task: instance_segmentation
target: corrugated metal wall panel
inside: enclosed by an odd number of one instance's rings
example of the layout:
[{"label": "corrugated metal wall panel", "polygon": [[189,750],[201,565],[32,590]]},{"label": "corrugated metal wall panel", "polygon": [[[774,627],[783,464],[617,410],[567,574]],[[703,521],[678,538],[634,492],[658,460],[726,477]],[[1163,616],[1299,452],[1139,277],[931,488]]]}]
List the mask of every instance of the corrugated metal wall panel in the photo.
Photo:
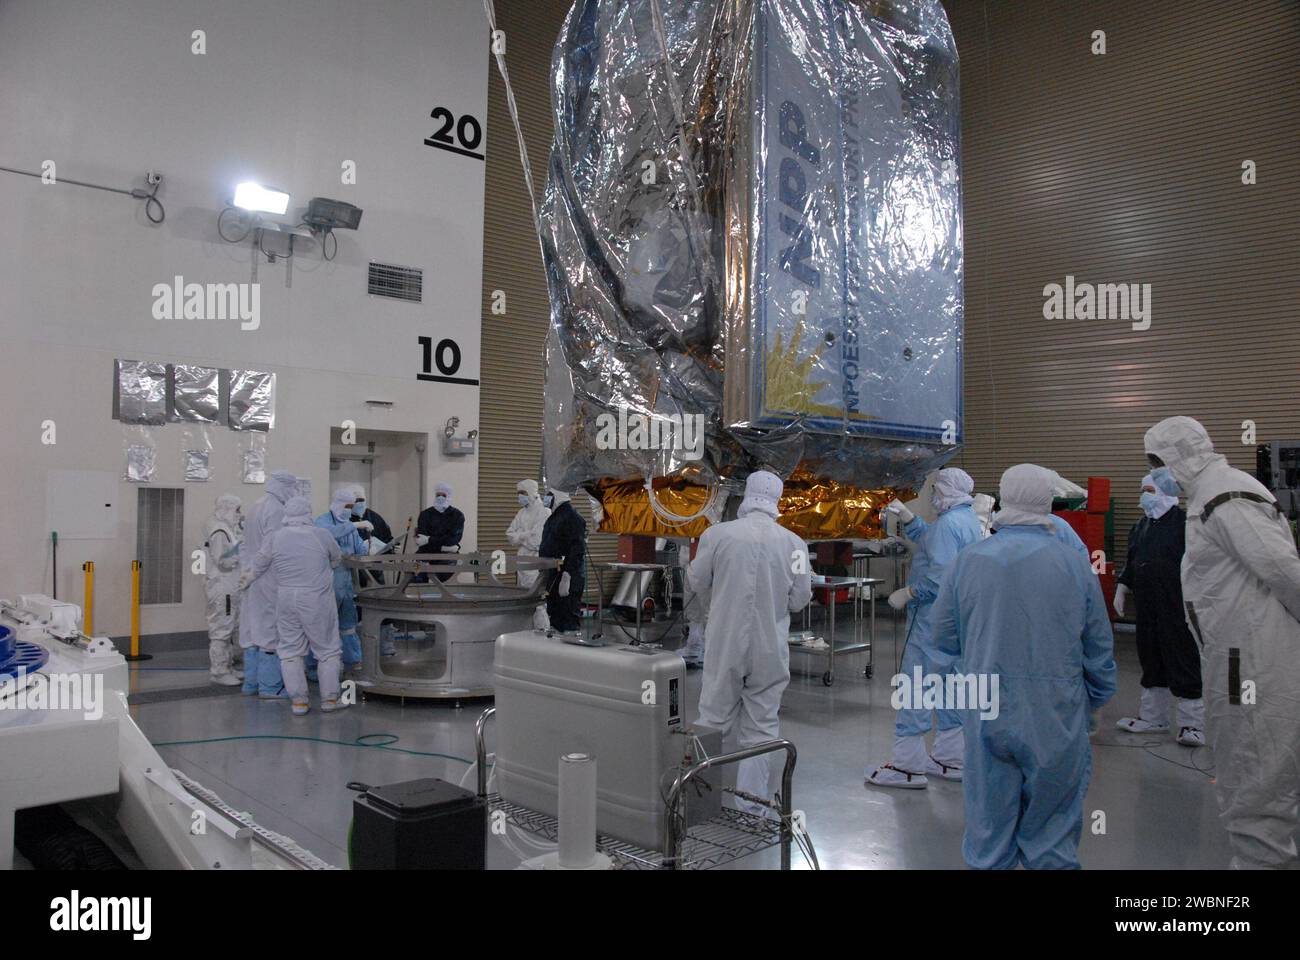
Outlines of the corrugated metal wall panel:
[{"label": "corrugated metal wall panel", "polygon": [[[965,448],[955,462],[971,472],[981,490],[994,491],[1002,469],[1024,460],[1043,463],[1079,481],[1088,474],[1110,476],[1119,511],[1116,549],[1123,551],[1129,526],[1138,518],[1137,483],[1146,470],[1141,438],[1148,427],[1165,416],[1184,413],[1202,420],[1234,467],[1253,469],[1253,446],[1242,443],[1242,421],[1254,420],[1259,440],[1300,437],[1300,340],[1294,319],[1300,291],[1300,3],[1284,0],[1228,6],[1213,2],[998,2],[947,0],[962,69],[966,253]],[[1153,306],[1150,330],[1134,332],[1124,320],[1043,320],[1043,287],[1067,276],[1091,283],[1150,283]],[[1093,30],[1106,31],[1107,54],[1090,53]],[[1241,162],[1257,163],[1257,184],[1241,184]]]},{"label": "corrugated metal wall panel", "polygon": [[[540,478],[542,452],[543,360],[549,305],[540,252],[503,83],[494,61],[490,66],[484,240],[479,467],[479,549],[512,549],[505,540],[505,530],[518,508],[514,487],[522,477]],[[495,0],[498,27],[507,35],[506,59],[540,203],[553,133],[549,83],[551,53],[571,0]],[[588,540],[592,560],[613,559],[617,538],[592,533]],[[492,314],[493,291],[505,291],[507,313]],[[594,530],[585,494],[573,499]]]}]

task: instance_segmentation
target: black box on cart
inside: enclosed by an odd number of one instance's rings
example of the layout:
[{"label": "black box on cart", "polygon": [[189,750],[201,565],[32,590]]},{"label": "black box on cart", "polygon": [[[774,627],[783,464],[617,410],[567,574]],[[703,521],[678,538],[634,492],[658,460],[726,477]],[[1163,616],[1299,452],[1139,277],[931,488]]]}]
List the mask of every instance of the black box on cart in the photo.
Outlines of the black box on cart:
[{"label": "black box on cart", "polygon": [[352,869],[404,870],[408,869],[485,870],[486,803],[471,792],[436,778],[425,778],[369,788],[354,800],[353,825],[349,844]]}]

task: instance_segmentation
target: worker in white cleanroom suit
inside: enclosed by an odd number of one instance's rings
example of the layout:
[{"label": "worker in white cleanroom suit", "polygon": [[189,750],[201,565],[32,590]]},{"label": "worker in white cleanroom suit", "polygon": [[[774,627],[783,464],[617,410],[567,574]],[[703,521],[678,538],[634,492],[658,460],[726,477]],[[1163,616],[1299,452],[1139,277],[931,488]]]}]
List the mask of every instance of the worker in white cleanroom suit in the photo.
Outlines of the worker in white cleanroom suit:
[{"label": "worker in white cleanroom suit", "polygon": [[688,573],[691,541],[679,541],[678,562],[683,572],[683,604],[682,619],[684,624],[685,642],[679,651],[689,669],[697,669],[703,667],[706,645],[706,630],[707,608],[697,593],[692,589]]},{"label": "worker in white cleanroom suit", "polygon": [[274,575],[277,584],[275,625],[278,639],[277,650],[294,715],[302,716],[310,710],[304,659],[309,650],[317,660],[322,712],[330,712],[348,705],[340,700],[341,647],[333,572],[343,555],[331,532],[313,523],[307,499],[294,496],[284,507],[281,527],[265,540],[245,577],[254,584],[265,575]]},{"label": "worker in white cleanroom suit", "polygon": [[[245,671],[242,692],[247,695],[256,695],[263,699],[281,699],[285,696],[279,658],[276,654],[275,606],[276,586],[274,575],[259,578],[242,591],[240,614],[240,644],[244,651]],[[292,473],[280,470],[272,473],[266,484],[266,492],[254,504],[245,522],[244,541],[240,553],[241,570],[246,574],[266,539],[280,527],[285,503],[296,494],[298,482]]]},{"label": "worker in white cleanroom suit", "polygon": [[[536,557],[540,546],[543,527],[551,512],[542,502],[537,481],[526,478],[515,485],[520,508],[512,520],[506,532],[507,541],[516,548],[519,557]],[[539,575],[536,570],[518,571],[518,584],[530,588]]]},{"label": "worker in white cleanroom suit", "polygon": [[1214,753],[1218,804],[1234,850],[1233,868],[1288,868],[1298,860],[1295,835],[1300,823],[1300,561],[1289,525],[1272,494],[1253,477],[1229,466],[1224,456],[1215,453],[1206,428],[1189,417],[1170,417],[1153,426],[1144,437],[1154,485],[1168,495],[1187,494],[1187,526],[1180,580],[1188,625],[1200,645],[1207,739]]},{"label": "worker in white cleanroom suit", "polygon": [[[543,528],[552,511],[542,502],[537,481],[530,479],[525,479],[516,484],[516,493],[520,508],[512,520],[506,532],[507,541],[516,548],[518,557],[538,557]],[[518,570],[517,581],[521,587],[531,588],[538,579],[538,570]],[[549,625],[544,604],[539,604],[534,613],[534,627],[544,631]]]},{"label": "worker in white cleanroom suit", "polygon": [[[741,748],[780,736],[778,709],[790,677],[788,644],[790,612],[802,610],[811,600],[810,562],[805,541],[776,523],[784,483],[772,473],[757,470],[747,478],[745,495],[735,520],[711,526],[703,534],[688,572],[691,588],[707,602],[707,643],[699,707],[700,723],[722,730],[725,737],[734,731]],[[737,777],[737,790],[770,801],[772,797],[772,754],[740,761]],[[768,808],[741,801],[738,807],[763,816]]]},{"label": "worker in white cleanroom suit", "polygon": [[991,523],[993,511],[996,503],[995,498],[987,494],[974,494],[972,501],[972,508],[980,522],[981,538],[991,535]]},{"label": "worker in white cleanroom suit", "polygon": [[229,686],[238,685],[242,676],[232,667],[233,647],[237,642],[240,600],[238,586],[240,573],[238,550],[243,537],[242,528],[241,499],[226,493],[217,498],[214,511],[204,524],[206,620],[209,638],[210,676],[212,683]]}]

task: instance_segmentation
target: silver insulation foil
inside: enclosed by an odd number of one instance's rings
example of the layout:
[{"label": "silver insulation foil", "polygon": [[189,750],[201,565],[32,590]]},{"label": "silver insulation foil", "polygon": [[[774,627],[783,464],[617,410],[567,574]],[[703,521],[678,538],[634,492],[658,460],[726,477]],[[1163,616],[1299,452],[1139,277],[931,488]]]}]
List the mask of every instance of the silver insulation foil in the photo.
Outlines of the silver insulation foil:
[{"label": "silver insulation foil", "polygon": [[245,370],[230,370],[229,377],[228,422],[231,429],[242,430],[268,431],[275,425],[275,391],[276,377],[274,373]]},{"label": "silver insulation foil", "polygon": [[[571,489],[603,480],[675,476],[705,484],[742,478],[758,466],[789,476],[799,464],[815,476],[864,488],[919,486],[924,474],[948,461],[961,443],[962,242],[958,63],[949,24],[938,0],[576,0],[562,27],[551,65],[555,134],[540,222],[552,311],[546,354],[545,470],[549,484]],[[689,444],[696,422],[703,426],[703,448]]]},{"label": "silver insulation foil", "polygon": [[161,425],[167,423],[167,364],[147,361],[116,360],[116,369],[119,419],[124,424],[149,425]]},{"label": "silver insulation foil", "polygon": [[216,423],[219,412],[219,372],[216,368],[180,363],[172,365],[172,411],[174,419],[182,421]]}]

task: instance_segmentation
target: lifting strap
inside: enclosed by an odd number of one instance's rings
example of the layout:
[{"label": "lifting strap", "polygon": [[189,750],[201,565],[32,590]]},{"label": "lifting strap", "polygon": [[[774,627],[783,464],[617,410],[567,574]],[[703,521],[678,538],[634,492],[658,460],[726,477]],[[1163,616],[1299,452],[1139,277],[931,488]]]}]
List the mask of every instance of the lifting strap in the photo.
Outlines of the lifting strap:
[{"label": "lifting strap", "polygon": [[1246,500],[1271,506],[1280,517],[1282,511],[1280,505],[1274,500],[1255,493],[1242,491],[1229,491],[1216,496],[1206,503],[1200,517],[1202,523],[1207,522],[1216,507],[1231,500],[1238,499]]}]

